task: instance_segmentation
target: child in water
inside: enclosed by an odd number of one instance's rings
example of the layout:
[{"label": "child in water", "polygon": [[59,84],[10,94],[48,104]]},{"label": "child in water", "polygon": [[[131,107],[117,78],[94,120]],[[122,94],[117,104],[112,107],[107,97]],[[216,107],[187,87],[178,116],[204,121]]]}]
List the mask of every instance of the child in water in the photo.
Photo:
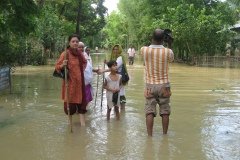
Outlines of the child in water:
[{"label": "child in water", "polygon": [[121,82],[121,75],[116,72],[118,72],[117,63],[116,61],[109,61],[107,64],[108,67],[110,71],[110,73],[105,79],[104,84],[103,86],[105,90],[106,88],[107,106],[107,120],[110,120],[110,116],[111,110],[113,107],[116,115],[117,120],[121,119],[120,118],[119,110],[120,102],[120,97],[119,92],[122,85]]}]

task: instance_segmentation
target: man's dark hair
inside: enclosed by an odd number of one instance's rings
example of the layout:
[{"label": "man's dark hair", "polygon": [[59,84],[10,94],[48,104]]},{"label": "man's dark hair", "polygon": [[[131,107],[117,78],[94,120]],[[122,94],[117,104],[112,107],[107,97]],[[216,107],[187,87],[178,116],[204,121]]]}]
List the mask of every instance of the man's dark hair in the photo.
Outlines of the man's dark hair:
[{"label": "man's dark hair", "polygon": [[157,42],[162,42],[164,39],[164,30],[158,29],[157,29],[153,32],[152,39]]},{"label": "man's dark hair", "polygon": [[113,60],[111,62],[110,60],[107,64],[108,68],[110,68],[114,65],[117,65],[117,62]]}]

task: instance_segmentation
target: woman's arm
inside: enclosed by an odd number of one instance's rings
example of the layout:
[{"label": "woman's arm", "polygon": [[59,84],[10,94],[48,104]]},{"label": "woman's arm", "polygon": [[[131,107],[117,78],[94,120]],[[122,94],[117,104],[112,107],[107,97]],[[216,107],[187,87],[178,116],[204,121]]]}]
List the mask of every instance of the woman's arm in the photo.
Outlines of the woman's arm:
[{"label": "woman's arm", "polygon": [[61,53],[61,54],[55,65],[55,69],[58,71],[61,71],[59,70],[63,69],[64,66],[67,65],[67,61],[69,60],[65,60],[65,52]]},{"label": "woman's arm", "polygon": [[81,56],[83,69],[84,69],[84,71],[87,66],[87,60],[84,55],[84,54],[81,53],[80,56]]},{"label": "woman's arm", "polygon": [[[106,70],[105,67],[103,69],[99,69],[98,72],[98,74],[103,74],[101,73],[109,72],[111,70],[107,68]],[[104,66],[108,63],[106,62],[108,61],[104,60]]]},{"label": "woman's arm", "polygon": [[119,56],[116,61],[117,63],[117,68],[119,69],[123,64],[123,60],[122,56]]}]

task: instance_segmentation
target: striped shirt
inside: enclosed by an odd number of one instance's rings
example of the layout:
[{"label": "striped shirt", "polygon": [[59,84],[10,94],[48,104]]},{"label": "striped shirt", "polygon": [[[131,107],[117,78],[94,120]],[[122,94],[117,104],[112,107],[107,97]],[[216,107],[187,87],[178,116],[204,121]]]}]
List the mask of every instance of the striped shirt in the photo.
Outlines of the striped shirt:
[{"label": "striped shirt", "polygon": [[148,84],[160,84],[169,83],[168,71],[169,69],[169,63],[173,61],[174,59],[174,55],[172,50],[168,48],[166,48],[162,45],[151,45],[148,47],[142,47],[141,49],[141,53],[143,57],[145,66],[145,82]]}]

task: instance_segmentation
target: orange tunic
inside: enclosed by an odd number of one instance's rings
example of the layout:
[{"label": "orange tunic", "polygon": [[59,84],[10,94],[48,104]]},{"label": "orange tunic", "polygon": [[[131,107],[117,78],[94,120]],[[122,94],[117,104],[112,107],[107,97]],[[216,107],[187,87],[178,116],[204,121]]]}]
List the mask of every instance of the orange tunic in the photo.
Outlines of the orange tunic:
[{"label": "orange tunic", "polygon": [[[82,76],[84,76],[85,75],[81,75],[80,64],[78,57],[71,54],[69,50],[68,49],[67,56],[68,63],[67,65],[69,73],[68,84],[68,93],[69,103],[74,103],[81,104],[83,100],[82,87],[82,80]],[[61,53],[60,57],[57,61],[56,65],[55,66],[56,70],[60,71],[61,69],[61,64],[62,64],[64,59],[65,53],[63,53],[65,52]],[[65,96],[65,80],[63,80],[62,85],[62,99],[63,99],[65,103],[67,100]],[[82,62],[81,67],[83,67],[83,71],[86,67],[87,63],[87,61],[83,55],[84,54],[80,54],[82,59]]]}]

